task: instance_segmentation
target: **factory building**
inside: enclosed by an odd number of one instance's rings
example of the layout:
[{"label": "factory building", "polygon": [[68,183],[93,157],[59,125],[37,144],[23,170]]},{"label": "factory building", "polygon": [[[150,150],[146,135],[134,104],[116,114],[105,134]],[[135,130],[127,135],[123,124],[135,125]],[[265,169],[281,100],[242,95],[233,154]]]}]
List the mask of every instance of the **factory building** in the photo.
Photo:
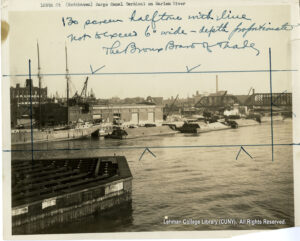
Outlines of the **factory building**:
[{"label": "factory building", "polygon": [[[11,87],[10,90],[10,97],[12,101],[16,100],[16,104],[19,106],[25,105],[29,106],[32,101],[32,105],[38,105],[39,103],[39,93],[41,98],[41,103],[45,103],[47,100],[47,87],[39,89],[39,87],[37,87],[33,86],[32,80],[27,78],[25,87],[21,87],[20,84],[16,84],[16,87]],[[30,92],[31,94],[31,99],[30,96]],[[31,85],[31,89],[30,91],[30,87]]]},{"label": "factory building", "polygon": [[124,125],[139,124],[139,125],[148,124],[152,123],[159,124],[163,121],[163,108],[162,106],[142,104],[136,104],[128,105],[130,104],[122,105],[115,105],[111,106],[103,105],[93,105],[93,118],[95,122],[114,122],[118,121]]},{"label": "factory building", "polygon": [[[25,124],[30,125],[29,115],[30,117],[30,106],[34,107],[38,106],[39,102],[39,97],[42,104],[47,102],[47,87],[39,89],[39,87],[34,87],[31,79],[26,79],[25,86],[23,87],[16,83],[16,87],[10,87],[10,92],[11,114],[11,126],[14,127],[20,124]],[[33,113],[35,108],[32,108]]]},{"label": "factory building", "polygon": [[37,122],[40,123],[42,127],[46,126],[65,125],[67,124],[69,119],[69,123],[75,123],[80,121],[87,122],[91,122],[93,121],[92,112],[92,107],[89,105],[83,105],[69,106],[69,108],[65,105],[64,105],[57,103],[47,103],[42,105],[41,106],[41,111],[39,114],[39,107],[34,107],[34,113],[35,113],[34,117]]}]

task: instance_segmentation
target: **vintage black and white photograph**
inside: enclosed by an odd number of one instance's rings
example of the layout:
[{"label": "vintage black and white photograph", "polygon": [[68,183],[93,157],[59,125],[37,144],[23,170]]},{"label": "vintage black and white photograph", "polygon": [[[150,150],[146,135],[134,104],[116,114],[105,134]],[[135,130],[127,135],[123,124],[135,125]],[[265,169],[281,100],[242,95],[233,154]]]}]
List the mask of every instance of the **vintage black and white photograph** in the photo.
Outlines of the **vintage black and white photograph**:
[{"label": "vintage black and white photograph", "polygon": [[296,70],[293,66],[291,40],[300,25],[292,19],[292,5],[222,6],[203,6],[193,1],[147,1],[143,2],[117,1],[67,1],[50,3],[41,3],[32,10],[8,12],[9,36],[1,43],[6,49],[7,58],[2,56],[2,79],[4,83],[3,102],[7,109],[1,113],[9,136],[3,137],[3,162],[8,171],[2,170],[9,178],[4,183],[10,192],[7,199],[11,226],[10,235],[148,232],[236,230],[268,230],[295,227],[294,172],[294,147],[293,130],[299,114],[295,108],[293,79]]}]

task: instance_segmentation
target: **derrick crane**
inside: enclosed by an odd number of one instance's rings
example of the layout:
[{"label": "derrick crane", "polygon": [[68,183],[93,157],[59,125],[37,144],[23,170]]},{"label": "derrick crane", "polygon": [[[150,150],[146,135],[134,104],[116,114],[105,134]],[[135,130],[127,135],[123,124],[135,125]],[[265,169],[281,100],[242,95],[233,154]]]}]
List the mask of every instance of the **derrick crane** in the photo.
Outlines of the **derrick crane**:
[{"label": "derrick crane", "polygon": [[175,98],[170,107],[167,113],[167,114],[164,115],[163,118],[165,121],[170,114],[171,114],[175,103],[179,96],[178,93],[176,97],[177,98]]},{"label": "derrick crane", "polygon": [[253,88],[252,86],[249,90],[248,95],[250,95],[250,93]]},{"label": "derrick crane", "polygon": [[80,98],[82,98],[86,99],[87,95],[87,90],[88,78],[89,78],[87,75],[86,80],[83,87],[82,91],[80,95]]},{"label": "derrick crane", "polygon": [[85,79],[84,85],[80,94],[80,96],[76,90],[76,92],[72,98],[77,104],[85,102],[87,97],[87,92],[88,78],[90,77],[86,77],[86,81]]}]

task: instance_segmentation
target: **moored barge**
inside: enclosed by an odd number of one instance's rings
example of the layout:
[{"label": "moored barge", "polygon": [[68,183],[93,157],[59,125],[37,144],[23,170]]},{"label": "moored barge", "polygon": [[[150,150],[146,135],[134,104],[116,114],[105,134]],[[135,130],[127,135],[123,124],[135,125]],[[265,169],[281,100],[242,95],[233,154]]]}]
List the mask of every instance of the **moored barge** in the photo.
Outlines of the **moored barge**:
[{"label": "moored barge", "polygon": [[129,128],[124,129],[118,128],[114,130],[111,134],[105,136],[106,138],[117,139],[130,139],[144,137],[153,136],[172,135],[178,133],[179,131],[173,129],[169,126],[151,126],[147,127],[143,127]]},{"label": "moored barge", "polygon": [[12,166],[12,228],[13,234],[33,234],[59,223],[65,223],[97,212],[100,216],[102,211],[107,210],[113,207],[114,209],[123,204],[131,202],[132,182],[132,175],[125,157],[121,156],[109,156],[105,157],[82,158],[72,159],[55,159],[39,160],[13,161]]},{"label": "moored barge", "polygon": [[91,126],[86,126],[75,128],[53,129],[38,130],[36,129],[31,130],[29,129],[25,130],[19,129],[21,130],[13,130],[11,133],[11,144],[13,145],[33,143],[42,142],[49,142],[56,141],[71,140],[85,138],[93,135],[99,131],[100,127],[100,125],[89,125]]}]

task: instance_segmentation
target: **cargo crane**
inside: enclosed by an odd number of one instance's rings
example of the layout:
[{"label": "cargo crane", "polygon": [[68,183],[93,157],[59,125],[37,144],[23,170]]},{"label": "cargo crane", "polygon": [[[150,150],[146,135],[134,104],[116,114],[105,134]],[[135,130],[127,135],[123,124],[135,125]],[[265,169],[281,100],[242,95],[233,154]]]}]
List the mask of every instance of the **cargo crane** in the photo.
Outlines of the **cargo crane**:
[{"label": "cargo crane", "polygon": [[172,103],[169,109],[168,108],[168,112],[165,114],[164,114],[163,118],[165,121],[170,114],[171,114],[174,107],[174,105],[179,96],[178,94]]},{"label": "cargo crane", "polygon": [[250,95],[251,90],[254,90],[252,86],[249,90],[248,95]]},{"label": "cargo crane", "polygon": [[87,92],[88,78],[90,77],[86,77],[86,79],[84,83],[84,85],[80,94],[80,96],[76,90],[76,92],[72,98],[72,104],[82,104],[86,102],[87,98]]}]

